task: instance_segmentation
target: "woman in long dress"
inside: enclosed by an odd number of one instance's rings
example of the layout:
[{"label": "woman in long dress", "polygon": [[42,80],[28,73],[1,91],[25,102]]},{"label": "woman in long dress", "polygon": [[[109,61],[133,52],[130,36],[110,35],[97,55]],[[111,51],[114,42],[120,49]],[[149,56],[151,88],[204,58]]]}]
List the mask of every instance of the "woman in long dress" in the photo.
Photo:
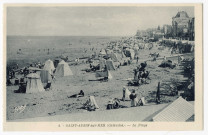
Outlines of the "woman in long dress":
[{"label": "woman in long dress", "polygon": [[136,107],[138,102],[137,97],[137,93],[136,95],[135,90],[133,90],[133,91],[130,95],[131,103],[131,107]]}]

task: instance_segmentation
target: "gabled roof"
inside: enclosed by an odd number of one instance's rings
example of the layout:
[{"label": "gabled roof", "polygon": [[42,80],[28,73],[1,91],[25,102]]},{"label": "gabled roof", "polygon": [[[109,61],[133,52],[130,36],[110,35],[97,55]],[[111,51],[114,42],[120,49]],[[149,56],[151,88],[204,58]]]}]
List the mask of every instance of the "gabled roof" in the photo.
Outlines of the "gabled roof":
[{"label": "gabled roof", "polygon": [[190,103],[185,100],[181,97],[179,97],[179,98],[169,105],[154,117],[153,116],[153,121],[168,122],[166,121],[175,122],[179,121],[184,122],[190,118],[194,113],[194,106]]}]

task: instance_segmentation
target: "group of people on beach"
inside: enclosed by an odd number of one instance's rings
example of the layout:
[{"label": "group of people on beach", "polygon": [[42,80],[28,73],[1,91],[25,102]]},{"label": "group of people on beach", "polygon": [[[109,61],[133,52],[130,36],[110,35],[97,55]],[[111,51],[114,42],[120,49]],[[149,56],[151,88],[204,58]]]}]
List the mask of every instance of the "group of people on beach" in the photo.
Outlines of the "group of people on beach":
[{"label": "group of people on beach", "polygon": [[126,86],[123,86],[123,95],[121,100],[117,98],[113,98],[108,101],[107,107],[108,111],[110,109],[117,109],[122,107],[126,107],[121,105],[121,101],[126,102],[124,101],[129,101],[126,99],[130,99],[131,103],[131,107],[141,106],[145,105],[145,101],[143,96],[139,96],[136,92],[137,91],[133,89],[131,93],[130,92]]},{"label": "group of people on beach", "polygon": [[[145,84],[147,83],[147,79],[151,79],[149,77],[150,72],[146,70],[147,64],[146,60],[145,62],[141,63],[133,70],[134,74],[134,78],[133,81],[135,81],[137,85]],[[134,89],[130,92],[127,87],[123,87],[123,93],[122,100],[125,102],[127,98],[130,99],[131,103],[131,107],[141,106],[145,105],[145,102],[144,97],[137,94],[136,90]],[[116,109],[121,107],[121,100],[117,98],[113,98],[109,100],[107,104],[107,109]],[[39,62],[31,64],[30,65],[19,70],[24,74],[25,77],[28,73],[29,75],[28,69],[29,67],[33,67],[41,69],[44,65]],[[100,69],[100,64],[99,64],[96,66],[95,66],[90,62],[89,61],[90,67],[90,71],[92,71],[94,72],[98,70],[99,70],[104,72],[108,70],[105,64],[104,68]],[[73,94],[75,95],[70,96],[70,98],[75,98],[84,97],[85,95],[84,91],[82,90],[77,94]],[[124,59],[123,66],[125,66],[130,65],[133,60],[129,59],[125,60]],[[116,43],[116,42],[111,44],[121,44],[124,42],[126,43],[124,44],[131,44],[131,40],[126,40],[126,41]],[[158,56],[159,58],[159,53],[155,53],[149,55],[150,57],[154,57],[155,61]],[[157,93],[157,102],[160,103],[160,91],[158,88]],[[15,76],[15,72],[16,71],[12,70],[11,71],[12,78],[16,77]],[[48,82],[45,88],[46,89],[51,86],[51,82]],[[91,104],[92,108],[87,107],[90,110],[94,110],[93,108],[97,108]],[[76,64],[79,63],[79,58],[76,58],[75,61]],[[136,59],[136,63],[138,64],[139,58],[137,55]],[[90,60],[93,61],[94,59],[93,57],[96,56],[96,52],[95,54]],[[55,76],[51,75],[53,81],[55,78]],[[90,48],[91,51],[95,50],[94,46],[93,48]],[[63,59],[66,61],[68,60],[68,57],[65,58],[67,59]],[[85,48],[84,50],[85,54],[87,51]],[[166,57],[164,57],[164,61],[166,61]]]},{"label": "group of people on beach", "polygon": [[142,63],[133,70],[134,72],[134,77],[133,81],[135,82],[131,82],[130,80],[129,84],[138,85],[144,84],[147,83],[147,79],[151,79],[149,78],[149,74],[150,72],[146,70],[147,62],[146,64],[146,60],[144,63]]}]

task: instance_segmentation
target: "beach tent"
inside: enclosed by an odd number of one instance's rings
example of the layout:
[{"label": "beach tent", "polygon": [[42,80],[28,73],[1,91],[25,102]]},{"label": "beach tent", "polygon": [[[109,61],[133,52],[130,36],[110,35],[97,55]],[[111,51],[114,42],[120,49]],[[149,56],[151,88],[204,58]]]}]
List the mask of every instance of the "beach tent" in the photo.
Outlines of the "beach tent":
[{"label": "beach tent", "polygon": [[107,60],[106,63],[107,70],[115,70],[116,69],[112,60]]},{"label": "beach tent", "polygon": [[40,76],[36,73],[32,73],[27,75],[27,80],[26,93],[33,93],[40,92],[44,91],[44,89],[40,79]]},{"label": "beach tent", "polygon": [[30,67],[26,69],[30,72],[28,73],[30,73],[34,72],[38,74],[39,75],[41,74],[39,73],[43,70],[42,69],[34,67]]},{"label": "beach tent", "polygon": [[55,76],[56,76],[60,77],[73,75],[73,74],[68,64],[63,60],[58,64],[58,65],[56,69]]},{"label": "beach tent", "polygon": [[130,59],[134,59],[134,57],[135,53],[133,49],[126,49],[126,56],[132,58]]},{"label": "beach tent", "polygon": [[43,69],[46,70],[50,71],[49,72],[49,74],[53,74],[53,72],[55,69],[53,61],[51,61],[50,59],[46,61]]},{"label": "beach tent", "polygon": [[124,87],[123,86],[123,90],[124,88],[126,89],[122,91],[124,92],[123,95],[123,100],[124,98],[125,96],[125,100],[130,100],[130,97],[129,97],[131,93],[128,88]]},{"label": "beach tent", "polygon": [[98,106],[96,101],[94,97],[95,96],[90,96],[89,98],[83,106],[82,108],[88,109],[91,110],[95,109],[99,109],[99,106]]},{"label": "beach tent", "polygon": [[136,52],[132,49],[130,49],[130,53],[131,57],[129,58],[134,59],[135,53]]},{"label": "beach tent", "polygon": [[102,72],[104,71],[96,71],[96,75],[94,76],[99,77],[108,77],[108,79],[112,79],[113,78],[110,72],[110,71],[107,70],[107,71]]},{"label": "beach tent", "polygon": [[134,49],[135,55],[136,56],[140,55],[139,54],[139,49]]},{"label": "beach tent", "polygon": [[109,49],[106,49],[106,54],[109,55],[112,53],[113,53],[113,51]]},{"label": "beach tent", "polygon": [[155,116],[151,119],[153,119],[153,121],[160,122],[184,122],[194,115],[194,106],[190,103],[185,100],[181,97],[180,97],[177,99],[165,108]]},{"label": "beach tent", "polygon": [[52,80],[52,79],[51,75],[50,75],[48,70],[41,70],[40,74],[41,82],[44,83],[49,83],[47,82]]},{"label": "beach tent", "polygon": [[110,55],[111,59],[115,62],[118,62],[119,61],[117,55],[118,54],[112,53]]},{"label": "beach tent", "polygon": [[116,45],[113,49],[114,52],[120,52],[121,51]]},{"label": "beach tent", "polygon": [[118,61],[117,62],[121,61],[123,57],[122,58],[122,53],[116,53],[116,54]]},{"label": "beach tent", "polygon": [[104,69],[106,64],[106,60],[104,59],[100,59],[102,60],[99,60],[100,69]]},{"label": "beach tent", "polygon": [[121,53],[122,58],[126,58],[126,57],[123,51]]},{"label": "beach tent", "polygon": [[99,51],[99,55],[106,55],[106,51],[104,49],[101,49],[100,53]]},{"label": "beach tent", "polygon": [[121,64],[124,64],[124,62],[127,62],[131,59],[128,57],[124,57],[126,58],[122,58]]}]

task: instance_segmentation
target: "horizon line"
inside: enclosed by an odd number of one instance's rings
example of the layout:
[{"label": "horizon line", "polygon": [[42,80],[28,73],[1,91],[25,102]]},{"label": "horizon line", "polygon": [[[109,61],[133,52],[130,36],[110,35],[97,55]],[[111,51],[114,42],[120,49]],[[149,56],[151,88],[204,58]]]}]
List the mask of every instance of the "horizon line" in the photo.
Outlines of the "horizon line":
[{"label": "horizon line", "polygon": [[30,37],[35,36],[58,36],[56,37],[61,36],[59,37],[64,36],[71,36],[72,38],[72,36],[76,37],[80,36],[81,37],[93,37],[97,36],[104,37],[121,37],[130,36],[134,36],[137,34],[133,35],[109,35],[111,36],[107,35],[5,35],[8,36],[32,36]]}]

